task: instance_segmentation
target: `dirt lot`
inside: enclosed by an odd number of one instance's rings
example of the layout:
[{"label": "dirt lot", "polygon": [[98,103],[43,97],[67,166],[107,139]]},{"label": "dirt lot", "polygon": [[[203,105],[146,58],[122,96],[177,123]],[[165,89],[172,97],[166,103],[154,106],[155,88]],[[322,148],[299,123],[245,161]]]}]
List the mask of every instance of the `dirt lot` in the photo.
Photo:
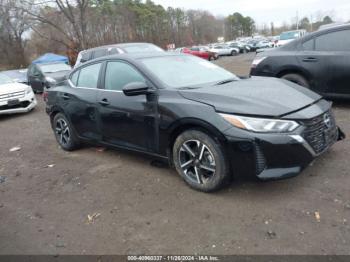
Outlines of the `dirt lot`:
[{"label": "dirt lot", "polygon": [[[336,144],[330,151],[319,158],[297,178],[273,182],[238,181],[228,188],[215,194],[207,194],[196,192],[187,187],[174,170],[152,166],[150,158],[127,152],[110,150],[102,151],[89,147],[70,153],[65,152],[59,148],[51,131],[42,100],[38,97],[40,104],[34,111],[26,115],[0,117],[0,174],[5,180],[0,181],[0,254],[195,254],[350,254],[350,168],[349,164],[350,146],[349,140]],[[217,63],[240,75],[247,74],[252,57],[251,55],[221,58]],[[335,113],[339,124],[350,138],[350,102],[336,102]],[[22,149],[13,153],[8,150],[16,145]],[[315,213],[319,211],[320,221],[316,220]]]}]

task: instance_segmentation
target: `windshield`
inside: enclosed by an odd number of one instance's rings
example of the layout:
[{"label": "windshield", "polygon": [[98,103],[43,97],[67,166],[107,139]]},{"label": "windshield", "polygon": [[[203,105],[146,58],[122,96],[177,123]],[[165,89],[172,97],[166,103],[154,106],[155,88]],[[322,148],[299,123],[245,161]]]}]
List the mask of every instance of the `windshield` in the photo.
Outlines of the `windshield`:
[{"label": "windshield", "polygon": [[174,88],[197,87],[203,84],[207,84],[221,82],[229,79],[238,80],[238,79],[235,75],[212,63],[193,56],[167,56],[165,57],[143,58],[142,62],[146,67],[150,71],[162,81],[166,85],[170,88]]},{"label": "windshield", "polygon": [[9,77],[1,73],[0,74],[0,85],[11,83],[15,82]]},{"label": "windshield", "polygon": [[298,38],[299,35],[298,32],[294,31],[290,32],[285,32],[280,35],[280,40],[289,40]]},{"label": "windshield", "polygon": [[139,45],[132,45],[124,47],[121,47],[128,53],[146,52],[164,52],[164,50],[159,47],[155,45],[149,44],[141,44]]},{"label": "windshield", "polygon": [[62,71],[70,71],[71,69],[72,68],[68,65],[63,63],[57,63],[53,64],[49,64],[39,65],[40,68],[43,73],[52,73]]}]

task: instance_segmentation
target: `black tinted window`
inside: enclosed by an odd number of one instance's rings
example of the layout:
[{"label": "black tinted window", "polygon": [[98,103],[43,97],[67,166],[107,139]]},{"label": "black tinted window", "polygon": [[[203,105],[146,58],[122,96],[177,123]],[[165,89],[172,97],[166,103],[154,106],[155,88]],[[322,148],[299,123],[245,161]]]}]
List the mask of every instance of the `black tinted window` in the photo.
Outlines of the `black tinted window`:
[{"label": "black tinted window", "polygon": [[314,39],[310,39],[312,40],[309,40],[305,42],[302,44],[303,50],[307,51],[311,51],[314,50]]},{"label": "black tinted window", "polygon": [[99,74],[101,66],[101,63],[97,63],[97,64],[90,65],[85,67],[80,70],[80,72],[77,83],[77,86],[81,87],[92,88],[97,88]]},{"label": "black tinted window", "polygon": [[104,56],[108,55],[107,54],[107,49],[98,49],[94,51],[93,54],[93,58],[98,58]]},{"label": "black tinted window", "polygon": [[350,30],[342,30],[344,31],[339,31],[333,32],[317,37],[315,41],[315,49],[318,51],[350,51]]},{"label": "black tinted window", "polygon": [[126,63],[122,62],[116,62],[118,61],[114,62],[109,62],[107,65],[105,79],[105,89],[110,90],[122,90],[123,87],[127,84],[133,82],[145,82],[145,80],[141,74],[132,66]]}]

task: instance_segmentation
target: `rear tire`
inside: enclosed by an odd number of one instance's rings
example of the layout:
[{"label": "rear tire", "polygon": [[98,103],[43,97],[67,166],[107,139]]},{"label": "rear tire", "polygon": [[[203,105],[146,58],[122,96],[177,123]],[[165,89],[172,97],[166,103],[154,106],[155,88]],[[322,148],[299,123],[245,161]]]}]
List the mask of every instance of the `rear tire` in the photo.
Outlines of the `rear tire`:
[{"label": "rear tire", "polygon": [[173,147],[173,160],[176,170],[190,187],[199,191],[206,192],[212,192],[220,189],[228,183],[230,175],[227,161],[222,146],[211,137],[201,131],[195,130],[188,130],[179,135],[176,140]]},{"label": "rear tire", "polygon": [[80,143],[79,139],[75,133],[71,124],[66,117],[61,113],[57,113],[59,114],[56,114],[53,120],[53,129],[55,136],[56,140],[58,143],[62,148],[63,149],[67,151],[72,151],[80,147]]},{"label": "rear tire", "polygon": [[237,54],[237,52],[236,51],[232,51],[231,54],[231,56],[236,56]]},{"label": "rear tire", "polygon": [[281,78],[292,82],[307,88],[310,88],[309,82],[302,76],[301,75],[292,73],[293,74],[287,74],[282,76]]}]

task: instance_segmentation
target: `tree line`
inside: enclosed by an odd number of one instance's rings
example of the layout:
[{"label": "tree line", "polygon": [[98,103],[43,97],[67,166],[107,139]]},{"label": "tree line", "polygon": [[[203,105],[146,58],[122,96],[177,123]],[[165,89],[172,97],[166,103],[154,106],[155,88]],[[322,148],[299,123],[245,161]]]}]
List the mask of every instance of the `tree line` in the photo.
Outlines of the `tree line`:
[{"label": "tree line", "polygon": [[164,48],[169,44],[174,44],[178,47],[191,45],[217,42],[218,37],[224,37],[228,41],[240,36],[251,36],[256,30],[256,25],[254,19],[236,12],[226,17],[216,17],[206,10],[188,10],[170,7],[166,9],[150,0],[143,1],[139,0],[10,0],[1,0],[0,7],[0,64],[15,68],[24,67],[35,57],[46,52],[51,52],[69,55],[73,64],[78,52],[85,49],[106,44],[129,42],[150,42]]}]

